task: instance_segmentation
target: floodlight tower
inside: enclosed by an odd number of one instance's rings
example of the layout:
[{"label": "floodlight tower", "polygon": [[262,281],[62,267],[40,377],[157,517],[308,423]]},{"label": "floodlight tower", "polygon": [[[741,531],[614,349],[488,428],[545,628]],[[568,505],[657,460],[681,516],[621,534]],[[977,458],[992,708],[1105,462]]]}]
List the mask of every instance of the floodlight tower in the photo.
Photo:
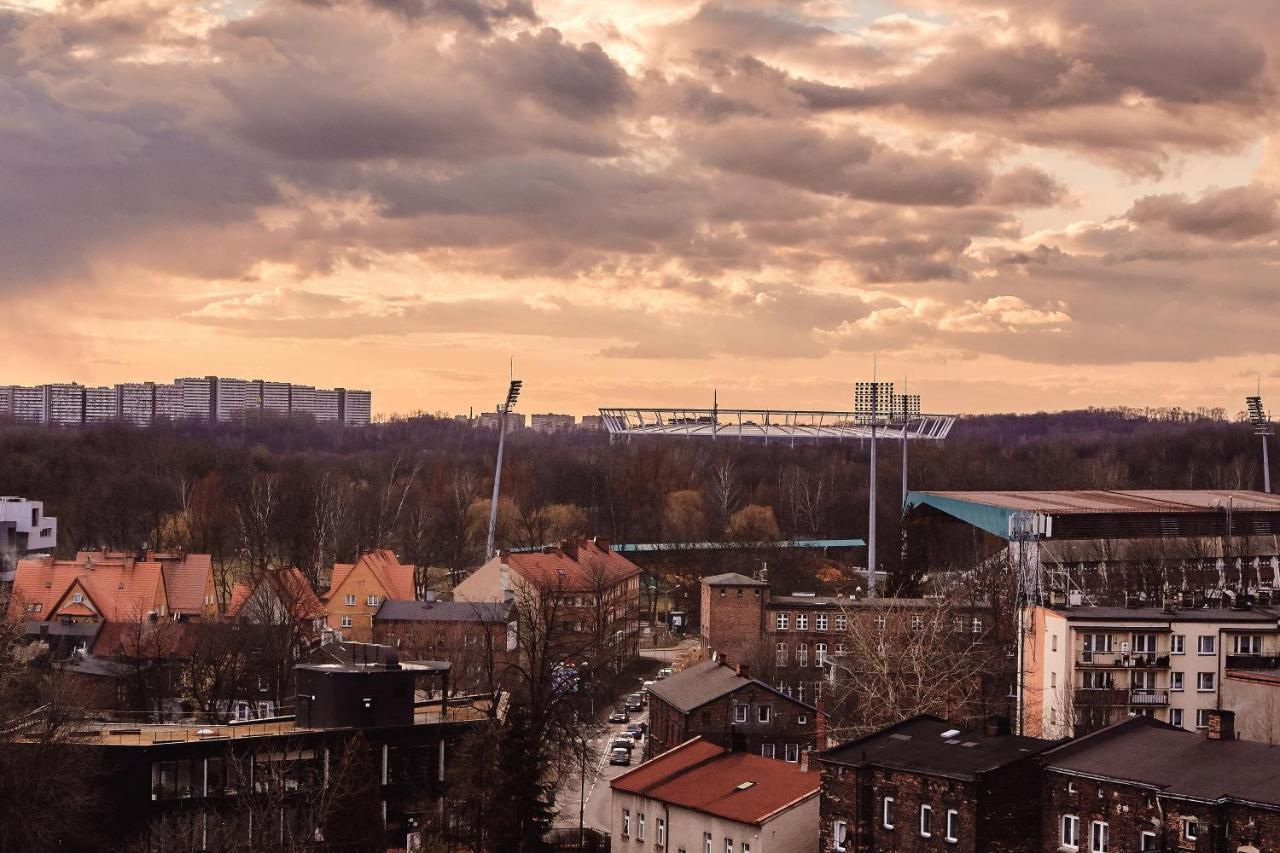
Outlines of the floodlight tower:
[{"label": "floodlight tower", "polygon": [[493,489],[491,501],[491,509],[486,542],[486,561],[495,555],[495,537],[503,459],[505,434],[507,427],[507,415],[516,403],[522,387],[522,381],[511,379],[505,402],[496,408],[499,415],[499,439]]},{"label": "floodlight tower", "polygon": [[1262,460],[1264,492],[1271,493],[1271,481],[1269,463],[1268,437],[1272,434],[1269,418],[1263,407],[1260,392],[1259,395],[1246,397],[1246,401],[1248,417],[1254,429],[1254,434],[1260,437],[1262,446]]}]

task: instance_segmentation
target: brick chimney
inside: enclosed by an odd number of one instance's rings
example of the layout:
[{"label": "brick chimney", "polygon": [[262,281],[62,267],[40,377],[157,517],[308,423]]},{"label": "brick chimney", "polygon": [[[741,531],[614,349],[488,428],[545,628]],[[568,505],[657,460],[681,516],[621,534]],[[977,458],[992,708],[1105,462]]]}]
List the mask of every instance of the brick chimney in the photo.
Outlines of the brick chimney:
[{"label": "brick chimney", "polygon": [[565,539],[560,542],[560,549],[571,559],[576,561],[578,558],[578,543],[576,539]]},{"label": "brick chimney", "polygon": [[739,663],[735,666],[735,670],[738,675],[744,678],[750,678],[750,670],[748,664]]},{"label": "brick chimney", "polygon": [[609,551],[611,546],[610,540],[604,537],[599,536],[595,536],[592,540],[597,547],[604,551]]},{"label": "brick chimney", "polygon": [[1211,710],[1208,715],[1207,737],[1209,740],[1228,741],[1235,739],[1235,712],[1225,710]]},{"label": "brick chimney", "polygon": [[800,768],[801,772],[808,772],[810,768],[810,759],[812,750],[808,749],[804,749],[801,753],[800,760]]}]

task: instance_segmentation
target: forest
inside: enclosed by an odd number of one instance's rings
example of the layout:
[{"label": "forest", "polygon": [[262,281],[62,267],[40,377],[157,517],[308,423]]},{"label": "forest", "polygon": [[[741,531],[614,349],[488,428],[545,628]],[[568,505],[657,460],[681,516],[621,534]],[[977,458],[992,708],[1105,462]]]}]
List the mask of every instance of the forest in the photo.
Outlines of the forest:
[{"label": "forest", "polygon": [[[255,417],[232,423],[175,423],[140,429],[121,424],[55,429],[13,423],[0,425],[0,493],[44,500],[46,513],[58,517],[61,553],[92,547],[179,549],[212,554],[221,572],[251,572],[279,565],[298,566],[323,588],[329,567],[374,547],[392,547],[406,562],[445,569],[455,579],[482,561],[496,446],[496,432],[441,418],[418,415],[351,429],[304,419]],[[536,546],[575,534],[601,535],[613,542],[755,541],[782,538],[866,538],[868,449],[864,442],[784,444],[727,440],[642,438],[611,441],[607,434],[583,431],[547,434],[521,430],[507,436],[497,541],[503,547]],[[1247,424],[1209,417],[1170,421],[1122,411],[1090,410],[1041,414],[973,416],[960,419],[946,442],[911,446],[908,480],[912,489],[1261,488],[1260,450]],[[880,543],[897,543],[902,537],[900,444],[885,440],[880,448],[877,530]],[[896,544],[879,548],[881,567],[895,574],[904,558]],[[844,559],[855,563],[866,556],[859,551]]]}]

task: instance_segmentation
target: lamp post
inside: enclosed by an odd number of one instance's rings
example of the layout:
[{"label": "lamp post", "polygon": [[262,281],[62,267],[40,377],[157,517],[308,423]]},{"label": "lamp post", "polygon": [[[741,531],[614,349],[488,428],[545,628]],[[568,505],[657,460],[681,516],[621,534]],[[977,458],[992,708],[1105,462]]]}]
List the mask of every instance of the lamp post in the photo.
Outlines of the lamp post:
[{"label": "lamp post", "polygon": [[1246,397],[1247,413],[1255,434],[1260,437],[1262,446],[1263,491],[1267,493],[1271,493],[1271,483],[1269,459],[1268,437],[1272,432],[1268,416],[1263,407],[1261,399],[1260,395]]},{"label": "lamp post", "polygon": [[486,561],[495,555],[495,537],[504,449],[504,444],[507,422],[507,415],[515,405],[522,388],[522,381],[513,379],[510,383],[507,397],[504,403],[497,407],[499,415],[499,439],[493,489],[491,501],[491,509],[486,542]]}]

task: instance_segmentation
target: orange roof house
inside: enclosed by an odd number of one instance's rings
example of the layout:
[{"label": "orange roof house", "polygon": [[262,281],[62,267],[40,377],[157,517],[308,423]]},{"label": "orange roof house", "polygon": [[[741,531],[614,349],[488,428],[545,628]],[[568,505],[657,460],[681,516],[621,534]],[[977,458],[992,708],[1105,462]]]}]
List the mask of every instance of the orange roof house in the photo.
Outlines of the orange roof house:
[{"label": "orange roof house", "polygon": [[257,624],[285,624],[291,621],[309,633],[319,633],[326,617],[325,607],[302,571],[294,567],[266,572],[253,584],[238,583],[233,586],[226,613],[227,617]]},{"label": "orange roof house", "polygon": [[322,596],[326,608],[329,628],[340,633],[344,639],[359,642],[372,642],[373,617],[384,600],[416,600],[415,571],[414,566],[401,564],[393,552],[387,549],[380,549],[362,554],[354,564],[335,564],[329,588]]}]

